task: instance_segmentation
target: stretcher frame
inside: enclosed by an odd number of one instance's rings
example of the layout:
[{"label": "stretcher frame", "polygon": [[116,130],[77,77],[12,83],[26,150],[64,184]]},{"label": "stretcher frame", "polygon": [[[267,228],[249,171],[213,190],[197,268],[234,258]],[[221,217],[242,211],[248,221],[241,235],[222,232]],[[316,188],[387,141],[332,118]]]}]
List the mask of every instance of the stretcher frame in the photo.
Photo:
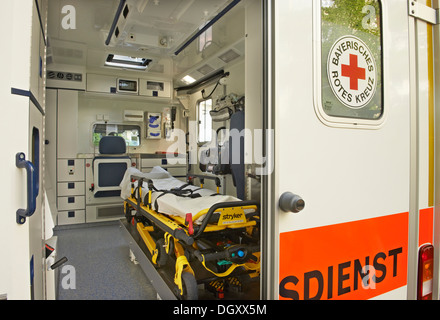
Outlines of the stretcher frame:
[{"label": "stretcher frame", "polygon": [[[154,184],[152,180],[141,176],[131,175],[131,196],[125,200],[124,205],[127,221],[135,225],[151,256],[151,261],[156,268],[161,268],[167,261],[169,256],[175,257],[175,272],[174,276],[175,292],[178,299],[187,299],[192,300],[198,298],[197,285],[203,283],[214,292],[217,298],[224,298],[225,285],[241,285],[242,279],[249,280],[258,280],[260,272],[260,253],[259,236],[255,237],[259,229],[259,204],[255,201],[240,201],[220,202],[193,215],[188,215],[184,218],[179,216],[171,216],[155,211],[152,204],[152,194],[154,190]],[[246,238],[244,243],[228,243],[221,251],[206,244],[204,238],[208,236],[219,235],[227,240],[229,232],[236,233],[242,232],[242,236]],[[215,180],[218,195],[221,186],[219,178],[210,176],[187,174],[187,181],[191,183],[196,179],[200,179],[200,187],[203,188],[205,178]],[[142,188],[134,185],[135,180],[142,187],[145,181],[149,187],[146,197],[142,194]],[[236,214],[237,222],[222,222],[222,217]],[[214,270],[212,266],[221,263],[229,265],[225,270]],[[208,272],[209,276],[199,276],[200,267]],[[194,222],[204,215],[206,215],[200,225],[194,226]],[[218,220],[211,220],[217,212]],[[246,211],[253,211],[246,216]],[[136,215],[131,214],[133,209]]]}]

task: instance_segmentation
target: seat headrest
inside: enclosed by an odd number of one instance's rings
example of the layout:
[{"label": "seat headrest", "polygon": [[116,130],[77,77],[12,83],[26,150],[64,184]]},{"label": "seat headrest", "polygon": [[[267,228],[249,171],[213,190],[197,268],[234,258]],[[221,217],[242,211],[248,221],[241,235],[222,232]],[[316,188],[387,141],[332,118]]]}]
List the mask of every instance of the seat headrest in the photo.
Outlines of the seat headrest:
[{"label": "seat headrest", "polygon": [[104,136],[106,137],[102,137],[99,143],[99,153],[102,154],[122,154],[126,153],[126,144],[125,140],[121,137],[117,136]]}]

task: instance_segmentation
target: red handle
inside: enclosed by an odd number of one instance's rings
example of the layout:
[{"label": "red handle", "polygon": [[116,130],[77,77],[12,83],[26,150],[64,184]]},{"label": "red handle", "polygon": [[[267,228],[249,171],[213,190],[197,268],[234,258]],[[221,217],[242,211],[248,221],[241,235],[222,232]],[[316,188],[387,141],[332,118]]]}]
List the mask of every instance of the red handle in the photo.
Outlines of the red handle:
[{"label": "red handle", "polygon": [[193,223],[192,218],[192,213],[187,213],[186,216],[185,221],[188,225],[188,229],[189,235],[193,235],[194,233]]}]

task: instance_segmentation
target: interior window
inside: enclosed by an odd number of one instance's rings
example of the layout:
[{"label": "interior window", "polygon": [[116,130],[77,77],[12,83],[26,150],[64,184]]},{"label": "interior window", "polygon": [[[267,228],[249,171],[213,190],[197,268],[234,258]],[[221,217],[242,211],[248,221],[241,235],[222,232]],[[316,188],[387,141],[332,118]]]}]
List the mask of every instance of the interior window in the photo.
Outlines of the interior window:
[{"label": "interior window", "polygon": [[350,118],[370,120],[379,120],[383,114],[382,42],[381,23],[381,6],[378,0],[359,1],[347,0],[321,0],[321,89],[322,109],[329,116],[343,118]]},{"label": "interior window", "polygon": [[209,99],[198,102],[198,124],[199,122],[198,131],[198,143],[204,143],[212,141],[212,119],[210,113],[212,109],[212,99]]},{"label": "interior window", "polygon": [[[212,27],[209,27],[206,31],[199,36],[198,47],[198,51],[201,52],[209,46],[211,45],[213,39],[212,32]],[[205,26],[203,26],[199,28],[201,29]]]},{"label": "interior window", "polygon": [[100,141],[102,137],[107,136],[118,136],[123,137],[129,147],[136,147],[140,145],[140,141],[141,131],[140,126],[136,125],[111,124],[110,124],[95,124],[93,127],[93,145],[98,146]]}]

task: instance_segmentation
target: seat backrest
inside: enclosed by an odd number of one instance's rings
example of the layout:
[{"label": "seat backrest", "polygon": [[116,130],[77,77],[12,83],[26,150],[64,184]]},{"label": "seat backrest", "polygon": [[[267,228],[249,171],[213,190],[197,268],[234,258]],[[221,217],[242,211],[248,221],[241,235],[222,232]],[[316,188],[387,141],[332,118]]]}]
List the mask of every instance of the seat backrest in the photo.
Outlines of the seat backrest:
[{"label": "seat backrest", "polygon": [[94,183],[94,198],[103,197],[111,197],[120,195],[120,189],[119,185],[126,171],[131,165],[131,161],[129,156],[125,155],[126,151],[126,142],[122,137],[116,136],[106,136],[101,138],[99,145],[99,150],[100,156],[96,156],[93,161]]},{"label": "seat backrest", "polygon": [[[236,188],[237,194],[237,198],[245,201],[245,176],[244,153],[244,136],[240,135],[239,160],[239,164],[235,159],[237,150],[233,150],[236,146],[237,141],[233,142],[230,137],[229,146],[229,157],[232,175],[234,184]],[[244,128],[245,124],[244,111],[237,111],[231,116],[230,123],[230,130],[237,129],[240,133]]]},{"label": "seat backrest", "polygon": [[126,152],[126,144],[125,140],[121,137],[117,136],[104,136],[106,137],[102,137],[99,143],[99,153],[102,154],[125,154]]}]

